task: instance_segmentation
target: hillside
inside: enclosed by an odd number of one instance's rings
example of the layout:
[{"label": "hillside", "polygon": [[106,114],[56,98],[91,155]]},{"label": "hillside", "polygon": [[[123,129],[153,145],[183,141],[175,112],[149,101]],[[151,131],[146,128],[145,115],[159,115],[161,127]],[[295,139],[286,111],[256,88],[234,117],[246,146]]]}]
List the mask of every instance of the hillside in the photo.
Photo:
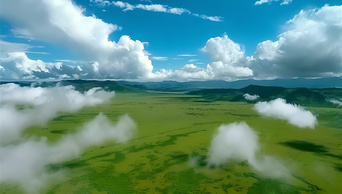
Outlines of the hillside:
[{"label": "hillside", "polygon": [[259,100],[263,101],[267,101],[272,100],[278,98],[282,98],[287,100],[287,102],[292,103],[299,104],[305,106],[316,106],[335,107],[337,106],[328,101],[332,99],[339,99],[342,95],[342,89],[338,88],[313,89],[305,88],[289,88],[279,87],[263,86],[252,85],[239,89],[206,89],[195,91],[190,92],[187,94],[194,95],[199,95],[203,98],[207,100],[216,101],[248,101],[242,96],[247,93],[251,95],[256,95],[261,96]]}]

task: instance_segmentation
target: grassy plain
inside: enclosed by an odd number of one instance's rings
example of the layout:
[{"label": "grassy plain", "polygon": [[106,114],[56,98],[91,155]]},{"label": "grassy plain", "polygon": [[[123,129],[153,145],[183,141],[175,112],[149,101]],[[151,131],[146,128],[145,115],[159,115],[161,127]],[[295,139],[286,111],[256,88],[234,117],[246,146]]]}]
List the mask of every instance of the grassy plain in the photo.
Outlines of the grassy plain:
[{"label": "grassy plain", "polygon": [[[119,116],[127,113],[136,123],[138,128],[132,140],[124,144],[117,144],[113,142],[108,142],[101,146],[88,148],[79,158],[67,162],[50,166],[51,170],[66,170],[67,174],[64,179],[53,181],[42,193],[49,193],[206,193],[342,193],[342,133],[341,108],[305,107],[309,110],[318,115],[318,124],[314,130],[297,128],[281,120],[261,117],[253,109],[253,104],[244,102],[208,101],[197,96],[171,93],[118,93],[110,104],[85,108],[74,114],[63,114],[51,122],[44,128],[33,127],[25,131],[25,135],[40,137],[45,136],[53,143],[65,134],[74,132],[84,123],[94,118],[101,111],[112,120],[117,120]],[[272,156],[276,158],[289,168],[291,176],[285,179],[272,179],[257,173],[245,162],[232,162],[220,168],[207,168],[206,157],[213,136],[220,125],[244,121],[258,133],[261,148],[260,154]],[[21,193],[16,186],[2,184],[0,188],[1,193]]]}]

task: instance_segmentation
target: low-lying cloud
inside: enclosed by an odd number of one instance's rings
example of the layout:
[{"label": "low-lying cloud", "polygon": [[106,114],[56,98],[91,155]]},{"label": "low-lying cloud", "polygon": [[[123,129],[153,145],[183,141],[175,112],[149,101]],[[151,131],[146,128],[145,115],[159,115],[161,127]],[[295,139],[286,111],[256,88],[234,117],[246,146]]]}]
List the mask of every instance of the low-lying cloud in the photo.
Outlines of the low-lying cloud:
[{"label": "low-lying cloud", "polygon": [[288,174],[288,170],[279,162],[274,158],[269,156],[261,155],[260,154],[257,156],[259,149],[258,137],[255,131],[251,128],[244,122],[239,123],[234,123],[227,125],[221,125],[218,129],[218,133],[214,137],[211,143],[208,155],[208,165],[213,166],[221,166],[230,162],[238,162],[247,161],[251,167],[259,173],[270,177],[277,178],[286,177]]},{"label": "low-lying cloud", "polygon": [[[113,92],[108,92],[104,91],[100,88],[93,88],[83,94],[75,90],[73,86],[59,86],[51,88],[31,87],[21,87],[18,85],[12,83],[10,84],[5,84],[0,86],[1,97],[0,102],[0,144],[6,144],[13,141],[18,138],[21,131],[30,126],[42,126],[46,124],[51,120],[59,115],[60,112],[67,112],[71,113],[76,112],[82,108],[88,106],[93,106],[108,102],[116,94]],[[17,106],[21,107],[19,110]]]},{"label": "low-lying cloud", "polygon": [[334,99],[332,99],[328,101],[334,104],[338,106],[336,107],[341,107],[342,106],[342,102],[338,100]]},{"label": "low-lying cloud", "polygon": [[279,98],[268,102],[259,102],[254,105],[254,108],[257,112],[263,116],[276,118],[285,120],[289,122],[291,124],[301,128],[309,128],[314,129],[314,128],[317,123],[317,118],[311,112],[306,110],[302,107],[298,105],[294,104],[290,104],[286,103],[286,100]]},{"label": "low-lying cloud", "polygon": [[61,177],[63,172],[58,169],[53,171],[48,166],[61,163],[73,158],[78,157],[88,146],[99,145],[106,141],[113,140],[119,143],[127,142],[132,136],[136,127],[132,119],[127,115],[122,116],[115,125],[104,115],[101,113],[93,120],[84,124],[76,133],[67,135],[54,144],[49,143],[47,137],[38,138],[23,136],[22,132],[30,126],[43,126],[53,119],[59,116],[62,112],[74,113],[87,106],[94,106],[108,102],[114,96],[114,92],[108,92],[104,91],[100,88],[93,88],[83,93],[78,92],[71,86],[58,86],[50,88],[32,87],[21,87],[15,84],[2,84],[0,88],[1,97],[0,102],[0,162],[1,170],[0,183],[4,182],[17,184],[27,193],[37,193],[53,178]]},{"label": "low-lying cloud", "polygon": [[83,126],[77,133],[68,135],[66,136],[56,143],[52,145],[48,143],[46,138],[41,138],[40,140],[28,139],[21,139],[19,143],[2,146],[0,148],[1,154],[0,163],[1,169],[0,183],[5,182],[19,184],[24,191],[28,193],[36,193],[47,184],[48,181],[61,176],[63,172],[58,170],[53,171],[47,167],[50,165],[56,164],[78,157],[88,147],[95,145],[99,145],[108,140],[114,140],[119,143],[126,142],[132,135],[135,128],[135,124],[129,116],[125,115],[121,117],[116,125],[113,125],[106,116],[100,113],[97,117]]},{"label": "low-lying cloud", "polygon": [[247,100],[252,101],[256,100],[260,98],[260,96],[255,94],[256,95],[251,95],[247,93],[242,96]]}]

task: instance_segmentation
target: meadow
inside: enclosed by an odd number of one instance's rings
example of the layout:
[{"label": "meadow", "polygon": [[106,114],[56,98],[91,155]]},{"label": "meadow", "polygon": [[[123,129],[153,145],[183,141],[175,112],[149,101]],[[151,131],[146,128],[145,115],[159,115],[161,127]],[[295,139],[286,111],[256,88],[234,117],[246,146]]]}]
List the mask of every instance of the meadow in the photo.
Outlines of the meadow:
[{"label": "meadow", "polygon": [[[340,193],[342,189],[342,151],[341,147],[342,141],[342,112],[340,108],[326,107],[304,107],[317,116],[318,124],[314,130],[298,128],[282,120],[260,116],[253,108],[254,104],[246,102],[210,101],[198,95],[191,95],[180,93],[118,92],[110,103],[91,107],[87,107],[76,113],[64,113],[44,127],[32,127],[26,130],[23,136],[46,137],[51,145],[66,134],[75,133],[82,124],[94,118],[99,112],[103,112],[111,121],[116,121],[120,115],[128,114],[137,124],[137,129],[132,139],[126,143],[120,144],[113,142],[107,142],[102,145],[89,148],[78,158],[62,163],[53,164],[46,167],[51,171],[63,171],[64,175],[63,179],[57,179],[49,183],[41,192],[48,193],[180,193]],[[244,121],[256,131],[259,138],[260,150],[259,154],[269,155],[280,161],[288,169],[290,176],[282,178],[272,178],[254,171],[246,161],[232,161],[220,167],[215,167],[207,165],[207,156],[212,139],[220,125]],[[21,189],[15,185],[3,183],[0,186],[0,193],[22,193]]]}]

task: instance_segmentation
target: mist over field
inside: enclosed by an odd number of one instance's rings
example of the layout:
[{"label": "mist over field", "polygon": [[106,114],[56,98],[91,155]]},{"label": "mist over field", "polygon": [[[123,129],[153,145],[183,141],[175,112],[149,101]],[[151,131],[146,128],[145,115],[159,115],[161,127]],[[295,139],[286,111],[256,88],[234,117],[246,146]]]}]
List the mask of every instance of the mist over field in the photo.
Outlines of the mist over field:
[{"label": "mist over field", "polygon": [[106,103],[114,96],[114,92],[108,92],[104,91],[100,88],[93,88],[83,93],[76,91],[73,86],[58,86],[50,88],[32,87],[21,87],[15,84],[5,84],[0,86],[1,91],[0,124],[0,150],[1,154],[0,159],[1,174],[0,178],[0,182],[18,183],[26,193],[36,193],[48,185],[50,180],[63,177],[64,172],[59,170],[55,171],[49,169],[49,165],[61,163],[77,157],[89,147],[95,145],[100,145],[110,140],[119,143],[123,143],[128,141],[133,136],[136,126],[133,120],[127,115],[120,117],[117,124],[113,124],[105,115],[101,113],[92,120],[85,123],[76,133],[64,135],[60,140],[55,143],[49,143],[46,137],[37,138],[33,136],[22,135],[22,132],[30,126],[46,126],[48,122],[57,117],[62,113],[75,113],[84,107],[89,106],[93,106]]},{"label": "mist over field", "polygon": [[276,178],[280,178],[289,176],[289,172],[287,168],[281,164],[278,160],[270,156],[259,154],[260,147],[257,133],[244,122],[234,123],[226,125],[222,125],[218,128],[217,133],[213,138],[209,151],[208,156],[208,165],[219,166],[235,162],[240,162],[247,161],[252,168],[257,172],[263,175],[270,177]]},{"label": "mist over field", "polygon": [[337,107],[341,107],[342,106],[342,102],[340,100],[332,99],[331,98],[330,102],[337,105]]},{"label": "mist over field", "polygon": [[30,126],[42,126],[52,119],[57,117],[59,113],[66,112],[74,113],[87,106],[93,106],[108,102],[114,96],[114,92],[106,92],[99,88],[93,88],[83,94],[75,90],[73,86],[57,86],[52,88],[30,87],[21,87],[15,84],[5,84],[0,86],[1,97],[0,104],[1,104],[0,111],[1,115],[0,122],[0,143],[5,144],[16,140],[24,129]]},{"label": "mist over field", "polygon": [[251,95],[247,93],[242,96],[247,100],[252,101],[256,100],[260,98],[260,96],[255,94],[253,95]]}]

